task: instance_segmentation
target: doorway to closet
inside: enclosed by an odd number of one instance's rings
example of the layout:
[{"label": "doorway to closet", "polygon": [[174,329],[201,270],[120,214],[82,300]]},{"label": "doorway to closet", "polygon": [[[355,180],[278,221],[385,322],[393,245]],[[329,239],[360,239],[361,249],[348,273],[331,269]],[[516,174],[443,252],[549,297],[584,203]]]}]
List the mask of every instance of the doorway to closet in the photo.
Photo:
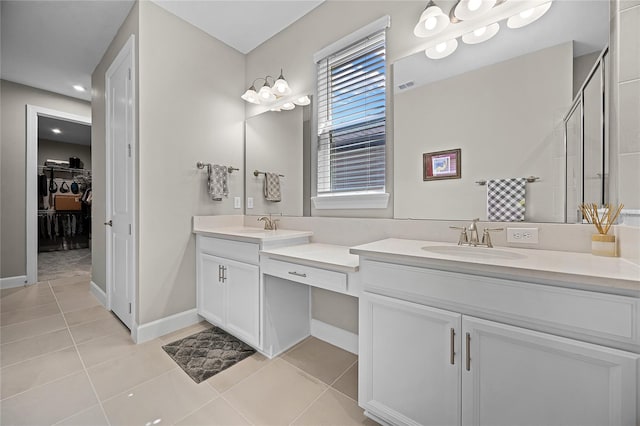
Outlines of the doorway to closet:
[{"label": "doorway to closet", "polygon": [[37,130],[30,135],[33,149],[29,159],[35,167],[28,167],[29,172],[36,174],[35,186],[29,186],[37,194],[31,194],[28,198],[35,201],[34,209],[28,209],[29,218],[31,235],[27,256],[28,262],[28,271],[35,275],[35,281],[48,281],[83,276],[90,280],[91,266],[91,213],[92,191],[91,152],[91,126],[89,117],[81,117],[39,109],[38,112],[31,111],[32,118],[36,121]]}]

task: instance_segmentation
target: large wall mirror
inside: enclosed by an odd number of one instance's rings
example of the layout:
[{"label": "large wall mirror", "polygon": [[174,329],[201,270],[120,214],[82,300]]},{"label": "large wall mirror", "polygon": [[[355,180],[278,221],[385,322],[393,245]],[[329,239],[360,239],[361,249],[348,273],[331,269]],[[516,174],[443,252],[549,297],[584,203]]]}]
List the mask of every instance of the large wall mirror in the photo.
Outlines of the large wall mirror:
[{"label": "large wall mirror", "polygon": [[[540,222],[574,222],[578,219],[567,210],[567,154],[565,148],[565,128],[575,132],[582,131],[582,117],[595,116],[585,126],[590,136],[580,139],[595,144],[590,147],[569,147],[570,154],[600,155],[596,161],[602,164],[603,146],[602,94],[601,73],[592,78],[593,86],[583,87],[609,43],[609,1],[555,1],[542,19],[526,27],[512,30],[505,27],[490,41],[473,45],[461,43],[454,55],[438,60],[428,59],[423,51],[401,59],[394,64],[394,217],[399,218],[450,219],[465,220],[476,217],[487,220],[487,180],[533,177],[538,178],[526,184],[525,221]],[[453,179],[423,180],[423,154],[460,149],[461,177]],[[595,106],[581,106],[584,110],[564,124],[581,92],[585,101],[595,98]],[[591,183],[580,182],[581,188],[589,188]],[[574,204],[578,195],[572,194]]]},{"label": "large wall mirror", "polygon": [[[311,106],[296,106],[293,110],[267,111],[247,119],[245,125],[245,211],[247,215],[269,215],[298,216],[309,215],[310,210],[309,177],[310,122]],[[280,201],[275,201],[265,193],[266,172],[278,175],[280,190]]]}]

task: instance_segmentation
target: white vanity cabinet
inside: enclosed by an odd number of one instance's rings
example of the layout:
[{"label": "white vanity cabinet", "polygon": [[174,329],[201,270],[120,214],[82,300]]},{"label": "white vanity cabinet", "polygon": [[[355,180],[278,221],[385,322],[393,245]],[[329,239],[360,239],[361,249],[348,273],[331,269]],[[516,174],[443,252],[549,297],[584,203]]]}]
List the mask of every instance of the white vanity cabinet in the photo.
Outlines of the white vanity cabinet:
[{"label": "white vanity cabinet", "polygon": [[[638,348],[638,315],[640,311],[637,298],[590,292],[368,260],[360,260],[364,291],[360,299],[359,403],[373,419],[398,425],[638,425],[638,373],[640,354],[619,349],[625,347]],[[612,342],[607,347],[601,341]],[[590,328],[594,337],[588,338]]]},{"label": "white vanity cabinet", "polygon": [[249,344],[257,347],[259,343],[259,310],[260,295],[258,257],[259,245],[254,243],[239,242],[207,237],[198,235],[196,239],[197,253],[197,306],[198,314],[213,324],[220,327]]}]

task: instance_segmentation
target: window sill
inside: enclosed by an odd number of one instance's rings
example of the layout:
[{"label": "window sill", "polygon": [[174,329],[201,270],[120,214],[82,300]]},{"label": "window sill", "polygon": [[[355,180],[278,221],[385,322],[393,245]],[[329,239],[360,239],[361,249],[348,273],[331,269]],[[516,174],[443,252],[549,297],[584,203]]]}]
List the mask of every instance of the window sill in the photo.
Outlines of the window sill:
[{"label": "window sill", "polygon": [[315,209],[319,210],[350,209],[382,209],[387,208],[389,199],[389,193],[375,193],[373,194],[352,194],[340,195],[320,196],[312,197],[312,199]]}]

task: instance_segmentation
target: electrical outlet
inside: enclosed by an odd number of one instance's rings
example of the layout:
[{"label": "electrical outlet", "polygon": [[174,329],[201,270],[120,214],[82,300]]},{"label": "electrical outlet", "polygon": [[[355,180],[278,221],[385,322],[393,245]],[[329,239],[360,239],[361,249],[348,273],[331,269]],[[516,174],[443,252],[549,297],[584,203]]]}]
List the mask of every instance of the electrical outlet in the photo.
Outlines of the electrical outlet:
[{"label": "electrical outlet", "polygon": [[254,201],[253,197],[248,197],[247,199],[247,203],[246,205],[247,209],[253,209],[254,205]]},{"label": "electrical outlet", "polygon": [[241,207],[241,198],[239,197],[234,197],[234,208],[236,209],[240,209]]},{"label": "electrical outlet", "polygon": [[538,228],[507,228],[507,242],[510,243],[533,244],[538,244]]}]

